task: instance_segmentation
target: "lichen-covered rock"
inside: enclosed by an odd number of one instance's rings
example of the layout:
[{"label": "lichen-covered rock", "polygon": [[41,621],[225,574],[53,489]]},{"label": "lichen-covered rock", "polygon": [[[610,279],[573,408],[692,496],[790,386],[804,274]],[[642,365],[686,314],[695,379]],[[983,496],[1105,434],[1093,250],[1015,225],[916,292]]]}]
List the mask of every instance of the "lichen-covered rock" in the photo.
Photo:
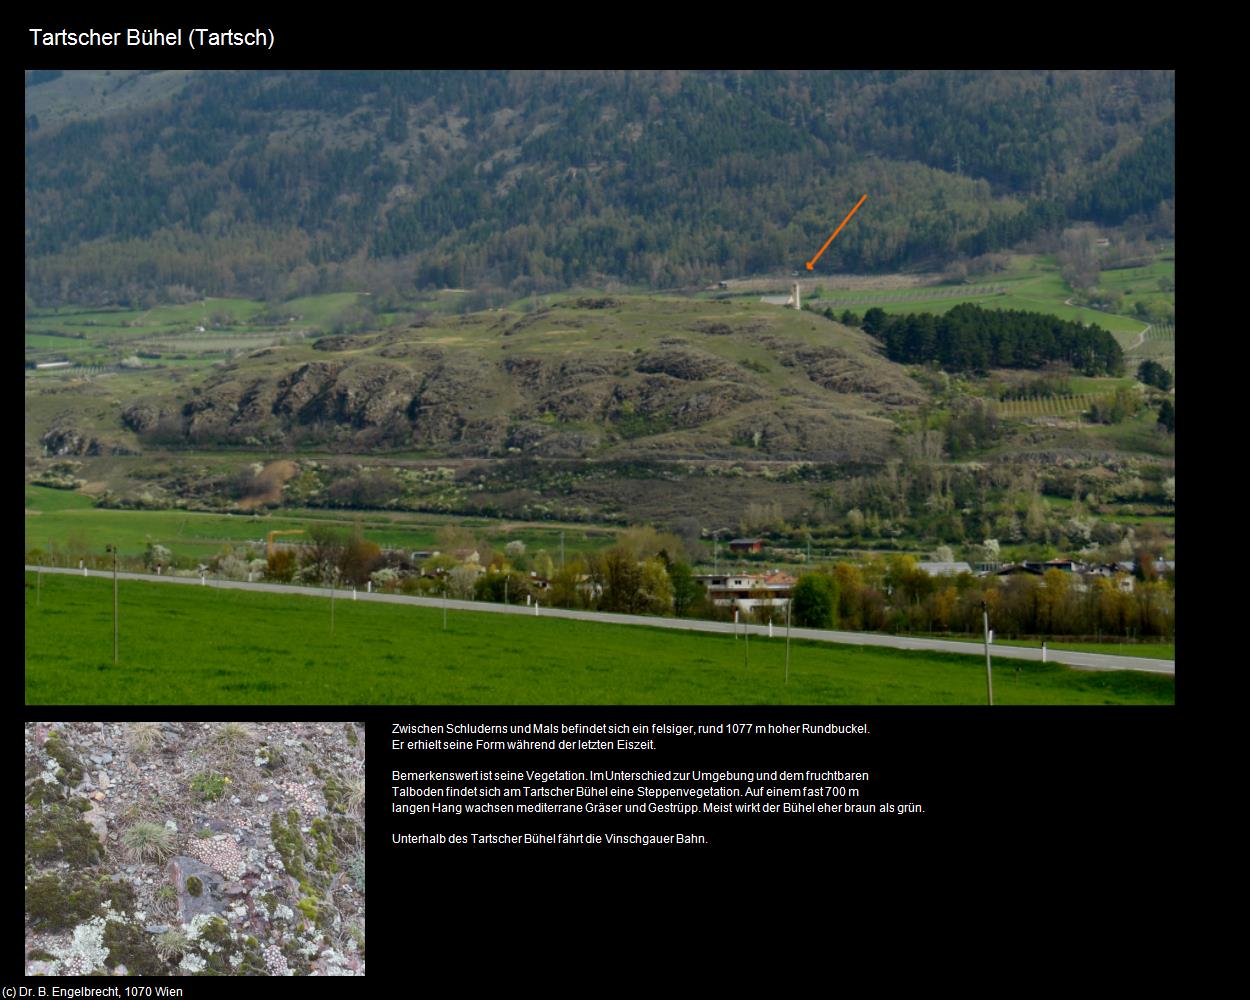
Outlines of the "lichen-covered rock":
[{"label": "lichen-covered rock", "polygon": [[104,944],[105,918],[96,917],[74,928],[73,937],[67,947],[55,951],[59,965],[59,972],[64,975],[87,975],[104,966],[109,954],[108,947]]},{"label": "lichen-covered rock", "polygon": [[186,856],[176,856],[169,863],[170,876],[178,894],[177,903],[179,920],[183,923],[188,923],[198,916],[215,916],[225,911],[228,905],[224,892],[225,877],[197,859]]},{"label": "lichen-covered rock", "polygon": [[82,817],[85,822],[93,831],[99,840],[102,846],[107,846],[109,829],[106,811],[97,803],[92,802],[90,808],[83,813]]},{"label": "lichen-covered rock", "polygon": [[93,828],[81,819],[82,810],[88,809],[88,803],[81,799],[47,805],[25,820],[25,850],[28,859],[43,863],[60,860],[80,865],[91,865],[102,855],[102,846]]},{"label": "lichen-covered rock", "polygon": [[50,873],[31,880],[25,889],[25,903],[26,915],[32,926],[40,929],[57,930],[67,929],[96,916],[103,916],[105,910],[121,914],[128,913],[134,906],[136,895],[127,883],[88,873],[68,872],[63,874]]}]

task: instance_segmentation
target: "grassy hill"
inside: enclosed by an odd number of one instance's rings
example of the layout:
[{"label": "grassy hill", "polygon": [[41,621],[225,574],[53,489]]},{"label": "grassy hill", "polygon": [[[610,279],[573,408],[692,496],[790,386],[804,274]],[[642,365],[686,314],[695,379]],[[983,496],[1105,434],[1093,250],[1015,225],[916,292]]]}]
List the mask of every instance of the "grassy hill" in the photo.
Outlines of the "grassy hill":
[{"label": "grassy hill", "polygon": [[[81,453],[102,436],[110,447],[137,450],[157,444],[281,448],[311,444],[342,452],[427,449],[460,457],[521,454],[560,458],[735,457],[881,462],[890,449],[891,414],[923,401],[925,392],[898,366],[883,359],[871,337],[817,316],[753,302],[600,295],[561,298],[543,306],[428,319],[375,332],[268,346],[210,367],[123,370],[85,386],[50,380],[34,389],[27,408],[28,425],[53,452]],[[168,333],[166,317],[158,317],[140,342],[160,347]],[[175,340],[195,345],[198,333]]]}]

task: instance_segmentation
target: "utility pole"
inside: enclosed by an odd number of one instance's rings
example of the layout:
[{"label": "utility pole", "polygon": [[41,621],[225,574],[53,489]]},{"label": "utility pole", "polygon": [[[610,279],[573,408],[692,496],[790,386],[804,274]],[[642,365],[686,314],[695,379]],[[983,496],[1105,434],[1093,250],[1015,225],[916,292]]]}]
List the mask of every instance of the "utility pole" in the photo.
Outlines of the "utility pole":
[{"label": "utility pole", "polygon": [[987,698],[989,706],[993,706],[991,661],[990,648],[990,635],[988,627],[988,611],[986,603],[982,601],[987,675]]},{"label": "utility pole", "polygon": [[786,633],[786,647],[785,670],[785,682],[788,686],[788,676],[790,657],[791,619],[791,610],[792,598],[787,600]]},{"label": "utility pole", "polygon": [[114,629],[113,660],[115,667],[118,663],[119,655],[119,615],[118,592],[118,557],[117,546],[115,544],[106,546],[106,552],[111,552],[113,556],[113,580],[114,586],[113,591]]}]

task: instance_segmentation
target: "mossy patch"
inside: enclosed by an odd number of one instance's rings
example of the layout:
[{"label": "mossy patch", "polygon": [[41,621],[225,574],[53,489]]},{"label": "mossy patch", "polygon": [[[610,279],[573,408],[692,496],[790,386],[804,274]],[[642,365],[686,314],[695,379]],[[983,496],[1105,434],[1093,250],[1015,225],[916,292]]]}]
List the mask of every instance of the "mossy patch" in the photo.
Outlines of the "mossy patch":
[{"label": "mossy patch", "polygon": [[109,970],[124,964],[129,975],[164,975],[167,971],[166,963],[159,954],[151,938],[143,928],[132,923],[109,921],[105,927],[103,941],[109,950],[109,955],[104,964]]},{"label": "mossy patch", "polygon": [[136,904],[134,890],[126,882],[80,873],[70,873],[62,877],[55,874],[48,874],[32,880],[25,890],[25,909],[32,926],[50,930],[65,930],[103,913],[103,904],[107,901],[115,913],[128,914]]},{"label": "mossy patch", "polygon": [[309,922],[318,926],[324,926],[325,918],[322,908],[315,899],[306,896],[300,899],[296,906],[296,908]]},{"label": "mossy patch", "polygon": [[326,775],[323,790],[329,812],[343,814],[348,811],[347,800],[347,787],[333,775]]},{"label": "mossy patch", "polygon": [[186,890],[192,897],[199,897],[203,891],[203,884],[202,880],[195,876],[189,876],[186,880]]},{"label": "mossy patch", "polygon": [[284,766],[286,760],[277,746],[263,745],[256,752],[256,759],[261,767],[274,771]]},{"label": "mossy patch", "polygon": [[70,787],[76,786],[82,782],[85,773],[82,760],[68,745],[57,731],[53,730],[48,736],[44,745],[45,750],[58,764],[57,777]]},{"label": "mossy patch", "polygon": [[73,864],[84,866],[93,864],[102,857],[103,849],[93,829],[81,819],[79,813],[91,806],[83,800],[74,800],[68,803],[59,803],[46,806],[39,813],[25,819],[25,851],[28,859],[39,862],[48,862],[62,859]]},{"label": "mossy patch", "polygon": [[36,779],[28,784],[25,798],[25,802],[33,807],[38,807],[42,805],[63,800],[66,795],[66,790],[60,782],[54,783],[44,782],[36,773]]},{"label": "mossy patch", "polygon": [[344,728],[348,744],[353,747],[357,746],[359,742],[359,738],[353,723],[346,723]]},{"label": "mossy patch", "polygon": [[316,851],[315,867],[319,870],[329,873],[337,872],[339,868],[335,858],[334,840],[331,826],[324,819],[318,819],[311,824],[311,834]]},{"label": "mossy patch", "polygon": [[301,883],[307,882],[308,876],[305,861],[306,846],[300,831],[300,816],[297,810],[292,809],[287,812],[284,824],[283,817],[276,811],[271,816],[271,837],[275,848],[282,860],[285,870]]},{"label": "mossy patch", "polygon": [[27,961],[54,961],[58,958],[49,952],[41,949],[35,949],[27,954]]},{"label": "mossy patch", "polygon": [[297,880],[302,896],[295,906],[308,923],[324,928],[333,909],[325,902],[333,874],[341,868],[339,860],[344,845],[354,842],[354,834],[360,828],[345,816],[314,820],[307,837],[301,832],[299,812],[290,809],[284,818],[276,813],[271,816],[271,837],[287,872]]},{"label": "mossy patch", "polygon": [[197,949],[207,966],[196,975],[210,976],[221,975],[242,975],[265,976],[269,974],[263,954],[256,939],[250,936],[242,941],[237,940],[224,919],[215,917],[200,931],[199,941],[210,947]]},{"label": "mossy patch", "polygon": [[311,971],[311,964],[308,959],[300,950],[298,937],[292,936],[280,947],[289,969],[297,976],[307,976]]}]

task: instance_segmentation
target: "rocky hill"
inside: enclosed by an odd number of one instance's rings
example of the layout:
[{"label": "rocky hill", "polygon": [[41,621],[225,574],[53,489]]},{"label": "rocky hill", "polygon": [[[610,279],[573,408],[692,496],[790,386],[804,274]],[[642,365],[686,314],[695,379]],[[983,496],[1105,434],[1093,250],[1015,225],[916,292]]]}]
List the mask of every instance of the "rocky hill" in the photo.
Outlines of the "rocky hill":
[{"label": "rocky hill", "polygon": [[456,457],[527,455],[551,458],[730,457],[880,462],[891,451],[892,415],[924,400],[924,392],[863,333],[814,315],[754,303],[625,297],[593,300],[572,298],[526,313],[495,310],[422,326],[320,340],[311,345],[266,349],[196,375],[165,381],[158,391],[121,397],[109,426],[89,428],[85,410],[98,407],[99,393],[61,393],[40,442],[53,454],[88,454],[103,432],[114,449],[138,451],[165,446],[248,445],[277,449],[301,445],[352,453],[381,450],[415,450]]}]

